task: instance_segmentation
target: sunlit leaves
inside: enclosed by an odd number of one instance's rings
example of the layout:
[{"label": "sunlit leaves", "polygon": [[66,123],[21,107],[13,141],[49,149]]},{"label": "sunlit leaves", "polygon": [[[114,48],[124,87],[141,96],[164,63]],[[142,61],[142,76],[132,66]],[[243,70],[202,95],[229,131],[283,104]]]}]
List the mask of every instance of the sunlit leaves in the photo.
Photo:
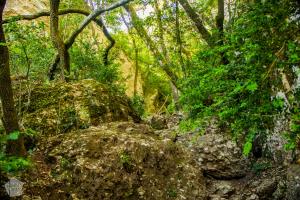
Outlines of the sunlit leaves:
[{"label": "sunlit leaves", "polygon": [[247,86],[246,88],[248,88],[246,89],[252,92],[256,91],[258,87],[257,85],[258,84],[254,82],[250,82]]},{"label": "sunlit leaves", "polygon": [[7,135],[7,140],[17,140],[20,136],[20,132],[19,131],[15,131]]},{"label": "sunlit leaves", "polygon": [[[292,106],[293,116],[292,123],[290,130],[294,132],[299,132],[300,123],[296,116],[299,116],[299,111],[296,111],[295,107],[299,106],[299,101],[295,98],[289,98],[289,102],[283,98],[276,97],[276,93],[282,90],[282,78],[280,74],[282,69],[291,78],[297,75],[300,53],[299,50],[299,44],[295,42],[295,30],[299,30],[293,22],[289,23],[283,20],[291,15],[288,5],[282,4],[283,0],[272,4],[267,2],[263,4],[257,3],[250,3],[241,5],[237,8],[240,15],[236,17],[230,28],[226,29],[224,46],[199,51],[197,58],[193,60],[193,67],[190,71],[190,76],[185,81],[183,96],[183,102],[187,111],[192,112],[192,116],[198,119],[197,123],[205,125],[208,119],[206,118],[218,117],[217,123],[222,129],[231,133],[236,138],[242,138],[245,140],[243,152],[245,156],[251,152],[253,139],[256,134],[260,134],[264,135],[273,131],[275,118],[288,110],[288,106]],[[220,64],[220,52],[224,52],[229,62],[228,66]],[[279,51],[281,48],[285,50],[283,54]],[[290,113],[286,112],[286,117],[290,117]],[[294,95],[300,93],[296,89]],[[290,134],[291,139],[294,135]]]}]

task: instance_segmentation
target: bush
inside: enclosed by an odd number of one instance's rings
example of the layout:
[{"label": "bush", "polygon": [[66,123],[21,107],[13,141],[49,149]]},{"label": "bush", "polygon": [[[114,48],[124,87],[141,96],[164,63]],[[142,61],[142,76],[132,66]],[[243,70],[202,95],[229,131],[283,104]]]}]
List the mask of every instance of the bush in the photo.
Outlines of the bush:
[{"label": "bush", "polygon": [[[294,110],[296,114],[299,106],[299,98],[290,98],[300,92],[298,87],[293,94],[278,95],[280,91],[284,91],[281,74],[285,73],[292,79],[297,76],[292,68],[299,65],[299,46],[295,39],[296,33],[299,29],[297,20],[293,20],[287,21],[282,19],[293,19],[293,5],[284,0],[279,1],[267,1],[264,3],[251,3],[242,5],[239,9],[243,14],[237,17],[228,29],[224,37],[224,45],[207,50],[200,51],[193,61],[194,66],[189,71],[189,76],[184,82],[182,88],[184,88],[181,101],[185,108],[189,113],[190,119],[197,119],[199,126],[207,126],[207,122],[216,117],[221,130],[231,133],[234,139],[239,138],[246,142],[244,150],[244,154],[248,154],[251,150],[253,138],[258,134],[265,135],[272,132],[274,128],[274,122],[283,114],[290,118],[288,105],[297,105]],[[222,53],[230,63],[228,64],[222,64]],[[294,126],[296,130],[298,126]]]},{"label": "bush", "polygon": [[135,111],[136,111],[139,116],[143,116],[145,112],[145,108],[144,101],[143,97],[139,95],[134,95],[131,99],[131,105]]}]

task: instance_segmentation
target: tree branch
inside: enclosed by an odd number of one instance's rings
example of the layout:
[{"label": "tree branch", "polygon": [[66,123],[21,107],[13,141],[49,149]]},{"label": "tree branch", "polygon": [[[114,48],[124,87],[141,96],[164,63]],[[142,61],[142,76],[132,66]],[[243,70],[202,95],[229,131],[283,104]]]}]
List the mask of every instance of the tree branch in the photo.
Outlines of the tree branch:
[{"label": "tree branch", "polygon": [[[109,7],[105,9],[98,9],[91,13],[89,11],[78,9],[68,9],[60,10],[57,15],[76,14],[80,14],[84,15],[88,17],[94,13],[96,13],[97,16],[91,18],[97,25],[101,27],[105,36],[110,42],[110,43],[106,48],[103,56],[104,64],[107,65],[108,63],[108,56],[109,52],[113,47],[115,43],[115,41],[108,31],[106,27],[101,19],[97,17],[105,12],[112,10],[128,3],[133,0],[125,0],[112,5]],[[50,12],[48,11],[43,11],[38,13],[30,15],[20,15],[11,17],[7,19],[3,20],[3,24],[5,24],[17,21],[24,20],[32,20],[37,19],[41,17],[50,16]],[[77,32],[72,34],[67,43],[66,44],[68,50],[71,47],[75,40],[78,34],[83,30],[86,25],[84,25],[84,27],[77,30]]]},{"label": "tree branch", "polygon": [[105,12],[115,9],[121,6],[125,5],[134,0],[122,0],[108,7],[103,9],[99,8],[97,9],[86,17],[81,24],[72,34],[67,41],[66,44],[67,49],[69,49],[72,45],[74,42],[76,38],[90,22],[95,19],[100,15],[104,13]]},{"label": "tree branch", "polygon": [[112,37],[108,31],[108,30],[104,24],[101,18],[97,18],[95,21],[102,29],[104,34],[106,37],[110,42],[110,43],[106,48],[104,52],[103,59],[105,67],[107,64],[108,66],[108,56],[109,52],[113,47],[115,43],[115,41],[113,37]]},{"label": "tree branch", "polygon": [[157,61],[160,66],[170,79],[175,86],[177,85],[177,82],[178,78],[176,74],[171,71],[169,67],[168,62],[166,59],[160,52],[156,46],[154,41],[152,40],[143,26],[141,25],[142,23],[140,19],[132,6],[128,5],[126,5],[122,7],[126,8],[125,9],[129,14],[131,18],[133,26],[136,29],[137,33],[145,42],[150,51],[153,55]]},{"label": "tree branch", "polygon": [[214,46],[214,45],[211,34],[209,32],[205,27],[203,23],[203,22],[200,17],[194,10],[188,2],[187,0],[178,0],[181,5],[182,6],[189,17],[194,23],[198,30],[198,31],[209,46]]},{"label": "tree branch", "polygon": [[[3,24],[5,24],[17,21],[26,20],[33,20],[42,17],[50,16],[50,11],[42,11],[40,12],[35,14],[29,15],[21,15],[10,17],[4,20],[3,19]],[[75,13],[76,14],[82,14],[87,16],[91,13],[88,11],[87,11],[79,9],[63,9],[65,10],[60,10],[58,11],[58,15],[63,15]]]}]

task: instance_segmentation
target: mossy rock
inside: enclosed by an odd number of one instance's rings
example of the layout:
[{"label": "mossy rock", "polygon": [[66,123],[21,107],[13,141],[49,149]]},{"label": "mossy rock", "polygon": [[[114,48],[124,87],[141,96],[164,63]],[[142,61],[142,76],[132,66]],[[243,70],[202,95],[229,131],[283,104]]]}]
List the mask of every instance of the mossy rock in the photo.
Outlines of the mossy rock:
[{"label": "mossy rock", "polygon": [[33,85],[31,91],[15,89],[15,98],[18,110],[21,111],[20,117],[25,128],[30,128],[42,133],[53,134],[68,132],[72,130],[86,128],[99,125],[104,122],[123,121],[140,121],[140,117],[136,113],[130,105],[128,97],[118,92],[111,90],[107,85],[101,84],[94,80],[90,79],[86,79],[78,82],[66,83],[61,83],[61,82],[42,85]]},{"label": "mossy rock", "polygon": [[[31,178],[36,176],[28,174],[29,177],[25,178],[26,182],[25,194],[40,195],[42,199],[46,198],[53,199],[59,191],[61,195],[60,199],[67,199],[70,195],[75,199],[101,199],[105,200],[124,199],[155,199],[159,200],[172,199],[205,199],[206,193],[205,179],[201,171],[194,162],[189,152],[185,149],[169,140],[161,140],[148,125],[141,124],[137,124],[130,122],[112,122],[110,123],[105,123],[100,126],[68,133],[53,136],[48,138],[46,143],[40,148],[49,158],[37,163],[37,171],[41,168],[46,167],[50,172],[47,177],[42,178],[48,181],[39,180],[44,183],[39,185],[34,184],[35,180]],[[46,160],[53,160],[50,162],[42,163]],[[35,154],[39,154],[38,150]]]}]

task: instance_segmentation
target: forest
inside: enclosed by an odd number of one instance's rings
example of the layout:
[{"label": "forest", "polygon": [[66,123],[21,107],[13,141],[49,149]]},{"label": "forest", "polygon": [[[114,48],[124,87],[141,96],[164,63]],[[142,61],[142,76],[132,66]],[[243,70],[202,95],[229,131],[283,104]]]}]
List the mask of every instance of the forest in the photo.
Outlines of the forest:
[{"label": "forest", "polygon": [[186,200],[300,200],[300,0],[294,0],[0,0],[0,199],[47,200],[71,199],[76,200],[127,200],[165,200],[169,199]]}]

